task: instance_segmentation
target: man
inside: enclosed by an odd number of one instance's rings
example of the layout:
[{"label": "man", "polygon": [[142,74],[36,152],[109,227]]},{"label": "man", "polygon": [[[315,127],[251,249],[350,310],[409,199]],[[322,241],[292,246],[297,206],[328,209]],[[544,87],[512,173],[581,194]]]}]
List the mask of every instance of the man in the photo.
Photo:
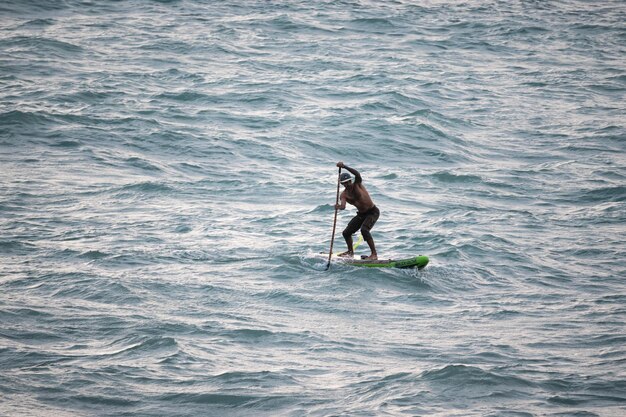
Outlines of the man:
[{"label": "man", "polygon": [[340,196],[340,203],[336,205],[337,209],[344,210],[347,203],[355,206],[358,211],[356,215],[349,223],[343,232],[343,235],[349,250],[338,256],[354,256],[352,234],[360,229],[365,240],[368,244],[372,254],[364,259],[377,260],[377,254],[374,242],[370,231],[378,219],[380,212],[373,202],[368,192],[362,184],[362,179],[360,173],[356,170],[347,166],[342,162],[338,162],[337,167],[345,169],[354,175],[354,182],[349,173],[343,172],[340,176],[340,182],[344,186],[344,190]]}]

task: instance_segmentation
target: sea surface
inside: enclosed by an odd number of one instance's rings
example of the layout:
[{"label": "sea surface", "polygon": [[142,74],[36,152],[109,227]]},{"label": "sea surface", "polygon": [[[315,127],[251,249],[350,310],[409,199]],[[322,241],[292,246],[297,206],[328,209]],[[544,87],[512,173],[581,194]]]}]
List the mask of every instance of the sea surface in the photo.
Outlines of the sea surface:
[{"label": "sea surface", "polygon": [[[0,5],[0,416],[491,416],[625,416],[626,410],[626,5],[622,0],[473,1],[261,0],[195,1],[5,0]],[[381,258],[428,255],[431,263],[423,270],[365,269],[334,263],[325,271],[335,212],[338,160],[358,170],[382,215],[372,231]],[[351,207],[338,213],[335,250],[345,250],[341,232],[356,211]]]}]

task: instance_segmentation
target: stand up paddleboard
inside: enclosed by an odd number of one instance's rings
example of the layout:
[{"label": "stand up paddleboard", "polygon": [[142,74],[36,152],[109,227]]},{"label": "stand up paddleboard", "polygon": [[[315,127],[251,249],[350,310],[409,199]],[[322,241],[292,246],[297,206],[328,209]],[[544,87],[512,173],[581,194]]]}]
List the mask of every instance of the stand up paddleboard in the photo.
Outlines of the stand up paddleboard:
[{"label": "stand up paddleboard", "polygon": [[[355,266],[375,268],[415,268],[422,269],[429,263],[429,259],[427,256],[421,255],[400,259],[383,259],[373,260],[361,259],[360,256],[355,255],[352,257],[345,257],[339,256],[340,252],[335,252],[332,256],[333,260],[339,263],[349,264]],[[360,235],[357,241],[353,245],[353,250],[356,250],[363,241],[363,237]],[[326,253],[322,255],[328,256]]]},{"label": "stand up paddleboard", "polygon": [[340,263],[349,264],[355,266],[375,268],[415,268],[422,269],[429,263],[429,257],[422,255],[401,259],[385,259],[371,260],[346,257],[333,257],[333,259]]}]

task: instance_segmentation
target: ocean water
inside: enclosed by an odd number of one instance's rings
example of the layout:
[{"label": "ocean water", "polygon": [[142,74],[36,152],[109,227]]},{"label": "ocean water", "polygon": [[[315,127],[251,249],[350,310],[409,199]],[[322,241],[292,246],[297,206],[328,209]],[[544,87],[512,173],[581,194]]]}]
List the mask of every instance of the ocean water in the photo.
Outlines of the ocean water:
[{"label": "ocean water", "polygon": [[[625,416],[626,408],[626,7],[623,1],[301,1],[191,1],[10,0],[0,3],[0,416]],[[432,262],[422,271],[363,269],[333,264],[328,272],[319,253],[329,249],[339,160],[359,170],[382,215],[372,231],[382,258],[426,254]],[[339,212],[335,248],[345,247],[340,233],[355,211]]]}]

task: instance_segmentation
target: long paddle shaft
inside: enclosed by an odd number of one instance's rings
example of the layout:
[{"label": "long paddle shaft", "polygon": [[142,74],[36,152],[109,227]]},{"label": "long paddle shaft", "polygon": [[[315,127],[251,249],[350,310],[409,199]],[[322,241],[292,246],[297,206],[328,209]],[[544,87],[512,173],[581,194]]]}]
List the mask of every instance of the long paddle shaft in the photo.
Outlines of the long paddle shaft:
[{"label": "long paddle shaft", "polygon": [[340,180],[341,171],[341,167],[339,167],[338,172],[337,188],[336,201],[335,207],[334,218],[332,234],[330,246],[328,262],[326,268],[327,271],[330,267],[333,249],[334,240],[336,228],[337,216],[338,208],[337,210],[337,205],[339,202]]}]

